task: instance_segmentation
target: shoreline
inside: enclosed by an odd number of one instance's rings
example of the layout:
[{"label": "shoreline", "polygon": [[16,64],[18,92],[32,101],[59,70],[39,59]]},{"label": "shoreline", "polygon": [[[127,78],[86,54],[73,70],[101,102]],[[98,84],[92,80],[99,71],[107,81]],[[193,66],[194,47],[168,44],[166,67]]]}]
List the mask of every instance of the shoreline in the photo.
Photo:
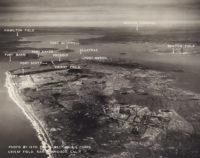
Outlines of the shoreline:
[{"label": "shoreline", "polygon": [[41,143],[41,145],[47,156],[47,158],[55,158],[55,157],[51,152],[52,143],[51,140],[48,135],[47,132],[42,124],[35,115],[34,112],[29,104],[25,103],[19,94],[18,90],[17,89],[13,80],[12,81],[12,76],[10,72],[6,72],[6,78],[5,87],[7,88],[9,96],[16,104],[22,111],[31,123],[33,127],[37,134],[37,136],[39,140]]}]

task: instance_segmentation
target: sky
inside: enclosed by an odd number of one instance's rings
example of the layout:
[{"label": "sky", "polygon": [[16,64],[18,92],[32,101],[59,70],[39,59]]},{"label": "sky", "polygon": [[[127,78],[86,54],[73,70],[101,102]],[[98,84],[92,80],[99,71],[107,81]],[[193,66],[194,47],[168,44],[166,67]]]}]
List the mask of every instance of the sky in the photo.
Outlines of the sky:
[{"label": "sky", "polygon": [[124,22],[132,22],[139,21],[148,22],[165,23],[194,23],[200,21],[200,0],[0,0],[0,25],[3,26],[117,26],[124,25]]}]

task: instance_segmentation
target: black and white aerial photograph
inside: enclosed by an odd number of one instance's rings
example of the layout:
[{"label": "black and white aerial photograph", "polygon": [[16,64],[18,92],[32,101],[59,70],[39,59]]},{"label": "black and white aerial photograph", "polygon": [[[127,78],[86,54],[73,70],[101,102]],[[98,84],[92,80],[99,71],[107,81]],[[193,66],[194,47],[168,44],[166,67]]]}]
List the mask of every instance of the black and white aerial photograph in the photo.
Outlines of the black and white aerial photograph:
[{"label": "black and white aerial photograph", "polygon": [[0,158],[200,158],[200,0],[195,0],[0,0]]}]

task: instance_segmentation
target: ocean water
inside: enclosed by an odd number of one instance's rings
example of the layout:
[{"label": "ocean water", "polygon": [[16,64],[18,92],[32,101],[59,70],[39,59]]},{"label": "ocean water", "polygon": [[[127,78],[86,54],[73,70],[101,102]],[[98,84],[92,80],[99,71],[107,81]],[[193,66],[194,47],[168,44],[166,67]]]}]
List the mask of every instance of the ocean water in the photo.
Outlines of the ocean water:
[{"label": "ocean water", "polygon": [[11,99],[8,94],[7,88],[5,86],[5,72],[15,68],[19,66],[18,63],[12,62],[13,63],[4,62],[0,62],[0,157],[5,158],[33,158],[37,156],[38,157],[44,158],[45,157],[44,153],[43,155],[36,154],[38,155],[32,154],[12,154],[7,152],[10,151],[14,151],[11,149],[9,149],[9,146],[40,146],[40,142],[37,136],[36,132],[33,128],[30,121],[27,119],[21,110]]}]

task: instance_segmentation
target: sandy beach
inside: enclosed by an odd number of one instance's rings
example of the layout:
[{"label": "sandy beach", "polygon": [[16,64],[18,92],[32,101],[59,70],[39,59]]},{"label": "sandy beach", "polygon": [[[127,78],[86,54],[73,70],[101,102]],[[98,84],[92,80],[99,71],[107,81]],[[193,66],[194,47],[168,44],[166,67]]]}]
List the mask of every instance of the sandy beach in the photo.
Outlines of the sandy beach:
[{"label": "sandy beach", "polygon": [[31,107],[31,105],[29,105],[23,101],[20,95],[18,90],[17,90],[14,82],[12,78],[13,77],[10,72],[6,72],[6,81],[5,86],[7,87],[10,98],[13,100],[22,111],[25,115],[30,121],[31,122],[33,127],[36,131],[39,139],[41,142],[42,149],[45,150],[45,154],[46,153],[48,158],[55,158],[55,157],[51,152],[52,143],[42,123],[38,119],[35,115]]}]

